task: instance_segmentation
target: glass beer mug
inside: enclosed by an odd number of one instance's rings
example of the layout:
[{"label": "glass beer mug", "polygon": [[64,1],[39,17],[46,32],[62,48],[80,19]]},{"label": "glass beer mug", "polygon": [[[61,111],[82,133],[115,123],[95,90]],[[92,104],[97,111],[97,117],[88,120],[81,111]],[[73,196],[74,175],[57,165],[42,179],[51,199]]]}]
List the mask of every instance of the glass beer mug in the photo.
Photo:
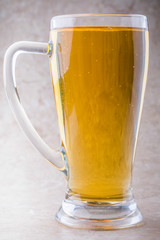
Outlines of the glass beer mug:
[{"label": "glass beer mug", "polygon": [[[71,227],[93,229],[116,229],[136,226],[142,222],[142,216],[133,197],[131,183],[134,158],[147,78],[149,51],[149,43],[147,19],[144,15],[120,14],[79,14],[52,17],[49,43],[29,42],[18,42],[9,47],[6,53],[4,63],[4,79],[7,96],[13,111],[20,125],[35,147],[40,151],[42,155],[58,169],[65,174],[68,183],[65,198],[55,218],[63,224]],[[15,67],[16,57],[21,53],[39,53],[49,56],[50,67],[58,117],[61,140],[61,146],[59,150],[51,149],[40,137],[32,125],[22,107],[16,86],[15,75]]]}]

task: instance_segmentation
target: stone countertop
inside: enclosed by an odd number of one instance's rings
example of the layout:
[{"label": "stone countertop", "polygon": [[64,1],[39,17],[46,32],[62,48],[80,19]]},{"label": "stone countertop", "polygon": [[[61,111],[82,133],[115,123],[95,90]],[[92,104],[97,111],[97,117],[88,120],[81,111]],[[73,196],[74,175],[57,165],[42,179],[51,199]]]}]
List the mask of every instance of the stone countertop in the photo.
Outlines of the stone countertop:
[{"label": "stone countertop", "polygon": [[[160,77],[160,33],[159,24],[160,2],[155,0],[151,1],[129,1],[125,0],[117,1],[90,0],[82,1],[68,0],[56,1],[51,0],[45,1],[41,0],[37,1],[32,0],[24,1],[10,1],[0,0],[0,7],[0,81],[1,85],[0,98],[0,155],[1,159],[0,164],[0,240],[9,240],[13,239],[20,240],[26,239],[35,240],[57,239],[74,240],[86,239],[90,240],[107,239],[114,240],[121,239],[134,240],[139,239],[152,240],[158,240],[160,236],[160,177],[160,150],[159,146],[160,138],[160,100],[159,96],[160,86],[159,75]],[[56,222],[55,215],[64,197],[66,183],[62,174],[49,164],[34,148],[24,135],[15,120],[8,105],[2,83],[2,67],[4,54],[7,47],[16,41],[23,40],[29,40],[47,42],[49,34],[49,22],[52,16],[71,13],[79,13],[81,12],[114,12],[137,13],[147,15],[149,21],[150,33],[150,66],[144,106],[133,174],[133,180],[134,196],[143,215],[144,219],[144,224],[140,227],[115,231],[95,231],[72,229],[66,227]],[[49,65],[47,57],[30,55],[23,55],[18,58],[16,74],[19,91],[23,105],[33,124],[39,133],[50,146],[57,146],[59,141],[59,133],[49,70]]]}]

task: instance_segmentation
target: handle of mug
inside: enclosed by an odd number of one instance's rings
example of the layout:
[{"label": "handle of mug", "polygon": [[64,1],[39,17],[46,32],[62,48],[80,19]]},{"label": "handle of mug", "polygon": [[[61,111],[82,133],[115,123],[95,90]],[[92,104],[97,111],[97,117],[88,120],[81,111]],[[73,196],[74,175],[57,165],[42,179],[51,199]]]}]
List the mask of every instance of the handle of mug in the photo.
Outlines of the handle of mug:
[{"label": "handle of mug", "polygon": [[20,41],[22,42],[17,42],[10,46],[7,50],[4,59],[4,72],[3,70],[4,78],[4,84],[7,96],[12,109],[18,122],[25,133],[29,139],[39,152],[51,163],[59,170],[63,172],[67,177],[67,163],[63,148],[62,148],[58,151],[50,148],[39,135],[31,123],[24,110],[24,109],[21,104],[16,85],[15,72],[15,65],[17,56],[22,53],[29,53],[42,54],[50,56],[52,53],[52,43],[42,43],[36,42]]}]

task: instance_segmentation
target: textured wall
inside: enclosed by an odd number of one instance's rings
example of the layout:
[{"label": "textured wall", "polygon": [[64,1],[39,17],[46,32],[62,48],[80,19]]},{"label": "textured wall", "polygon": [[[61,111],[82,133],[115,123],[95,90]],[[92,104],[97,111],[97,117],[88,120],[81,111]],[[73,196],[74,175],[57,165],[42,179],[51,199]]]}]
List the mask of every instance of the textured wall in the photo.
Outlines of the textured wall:
[{"label": "textured wall", "polygon": [[[159,147],[160,137],[160,100],[159,96],[160,86],[159,75],[160,77],[160,31],[159,25],[160,17],[160,0],[87,0],[83,1],[69,0],[21,0],[0,0],[0,110],[0,157],[1,155],[0,167],[0,239],[63,239],[65,234],[65,239],[81,239],[86,236],[89,239],[104,239],[105,234],[102,232],[92,232],[66,229],[55,223],[54,216],[63,198],[65,182],[63,176],[54,169],[51,165],[44,161],[42,156],[37,152],[23,134],[13,117],[4,94],[2,79],[2,69],[4,53],[8,46],[18,40],[48,41],[50,20],[53,16],[61,14],[102,12],[117,13],[137,13],[146,15],[148,17],[150,33],[150,61],[149,72],[140,132],[135,163],[133,183],[135,196],[142,212],[144,216],[145,224],[142,228],[128,230],[124,230],[120,232],[110,232],[106,234],[112,239],[134,239],[139,239],[144,236],[147,239],[158,239],[160,224],[160,212],[158,203],[160,195],[159,178],[160,163],[159,162],[160,151]],[[59,133],[58,128],[49,70],[49,65],[47,57],[31,55],[23,55],[18,58],[16,72],[18,87],[23,105],[34,125],[40,134],[50,146],[58,146]]]}]

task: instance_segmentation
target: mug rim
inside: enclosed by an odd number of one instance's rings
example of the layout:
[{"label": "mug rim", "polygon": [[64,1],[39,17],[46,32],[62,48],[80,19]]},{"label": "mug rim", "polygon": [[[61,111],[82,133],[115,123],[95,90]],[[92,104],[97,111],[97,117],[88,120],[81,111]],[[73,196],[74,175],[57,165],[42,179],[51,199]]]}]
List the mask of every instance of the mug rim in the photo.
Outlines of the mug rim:
[{"label": "mug rim", "polygon": [[75,17],[73,18],[86,17],[96,16],[99,17],[106,16],[110,17],[108,16],[114,17],[112,16],[119,17],[141,17],[147,19],[147,16],[142,14],[136,14],[120,13],[79,13],[77,14],[71,14],[57,15],[52,17],[51,21],[57,19],[62,18],[66,18]]},{"label": "mug rim", "polygon": [[95,26],[112,27],[126,27],[139,28],[143,29],[148,30],[147,16],[139,14],[118,13],[81,13],[79,14],[73,14],[59,15],[52,17],[50,24],[50,30],[74,27],[91,27]]}]

